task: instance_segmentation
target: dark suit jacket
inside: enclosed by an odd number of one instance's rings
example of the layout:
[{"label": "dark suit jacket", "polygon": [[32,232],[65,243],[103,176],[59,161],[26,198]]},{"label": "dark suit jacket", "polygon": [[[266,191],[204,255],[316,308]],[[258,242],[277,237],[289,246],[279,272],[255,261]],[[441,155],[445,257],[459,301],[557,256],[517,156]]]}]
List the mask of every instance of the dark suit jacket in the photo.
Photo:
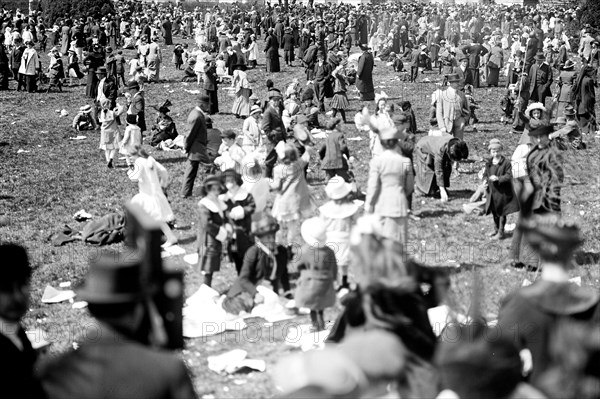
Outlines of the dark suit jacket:
[{"label": "dark suit jacket", "polygon": [[372,54],[368,52],[364,52],[360,57],[358,62],[356,86],[359,92],[364,92],[366,93],[374,91],[373,78],[372,74],[374,65],[374,59]]},{"label": "dark suit jacket", "polygon": [[273,130],[279,129],[281,134],[284,135],[286,131],[285,126],[279,113],[270,104],[264,111],[261,123],[261,130],[263,130],[269,139],[274,143],[276,143],[281,140],[281,138],[277,139],[276,137],[270,137]]},{"label": "dark suit jacket", "polygon": [[78,350],[67,353],[45,365],[40,375],[43,386],[49,398],[76,398],[80,399],[89,398],[165,399],[170,398],[197,398],[184,363],[173,353],[149,348],[126,338],[105,325],[99,324],[101,334],[99,339],[84,343]]},{"label": "dark suit jacket", "polygon": [[461,66],[456,66],[458,67],[455,67],[453,72],[459,76],[461,80],[459,82],[458,86],[459,90],[463,90],[464,92],[464,88],[466,84],[473,84],[473,78],[471,70],[467,67],[465,71],[464,71],[459,67]]},{"label": "dark suit jacket", "polygon": [[185,150],[188,155],[188,159],[192,161],[198,161],[208,163],[209,159],[207,153],[207,134],[206,117],[203,111],[199,107],[195,107],[189,114],[187,123],[190,128],[190,131],[185,140]]},{"label": "dark suit jacket", "polygon": [[217,89],[217,79],[216,68],[215,63],[211,62],[207,64],[206,64],[204,69],[206,80],[205,78],[204,85],[204,89],[210,91],[216,91]]},{"label": "dark suit jacket", "polygon": [[[547,63],[543,63],[541,66],[536,63],[531,66],[528,77],[529,81],[529,90],[530,96],[534,90],[538,90],[541,95],[543,93],[546,97],[551,95],[550,87],[552,83],[553,79],[553,74],[552,69]],[[541,78],[541,87],[536,83],[538,79],[539,74]]]},{"label": "dark suit jacket", "polygon": [[1,396],[4,398],[44,398],[40,384],[34,377],[34,366],[37,356],[36,352],[32,348],[31,344],[23,329],[19,327],[17,334],[23,345],[23,351],[18,349],[9,338],[0,333],[0,352],[1,356],[0,369]]}]

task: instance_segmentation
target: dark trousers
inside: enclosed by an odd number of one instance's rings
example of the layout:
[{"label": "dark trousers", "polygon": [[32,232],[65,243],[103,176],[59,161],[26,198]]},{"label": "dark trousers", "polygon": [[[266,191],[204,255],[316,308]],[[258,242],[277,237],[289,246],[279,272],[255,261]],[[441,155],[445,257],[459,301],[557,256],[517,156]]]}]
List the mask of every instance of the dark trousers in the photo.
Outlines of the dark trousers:
[{"label": "dark trousers", "polygon": [[203,168],[202,173],[206,173],[206,171],[210,169],[211,165],[207,164],[197,161],[188,160],[183,181],[184,181],[182,190],[182,194],[184,197],[188,197],[192,195],[194,184],[199,168],[201,164]]},{"label": "dark trousers", "polygon": [[495,230],[498,232],[503,233],[506,223],[506,216],[501,216],[493,214],[493,217],[495,225]]},{"label": "dark trousers", "polygon": [[419,74],[419,67],[417,66],[411,66],[411,69],[410,82],[416,82],[417,79]]},{"label": "dark trousers", "polygon": [[287,64],[291,64],[294,60],[294,51],[293,49],[291,50],[284,50],[284,55],[285,63]]},{"label": "dark trousers", "polygon": [[314,85],[314,93],[318,103],[319,111],[324,113],[325,109],[325,83],[324,81],[322,82],[315,82]]},{"label": "dark trousers", "polygon": [[266,157],[265,162],[265,175],[268,179],[273,177],[273,170],[275,165],[277,161],[277,155],[275,149],[273,148],[268,154]]}]

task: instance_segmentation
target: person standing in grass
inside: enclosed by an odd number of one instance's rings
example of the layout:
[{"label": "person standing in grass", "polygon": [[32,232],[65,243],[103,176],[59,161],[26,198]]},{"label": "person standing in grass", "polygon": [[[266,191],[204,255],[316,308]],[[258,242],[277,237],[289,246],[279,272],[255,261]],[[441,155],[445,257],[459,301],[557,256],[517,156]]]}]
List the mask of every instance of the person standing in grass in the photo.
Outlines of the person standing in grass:
[{"label": "person standing in grass", "polygon": [[487,200],[484,213],[493,215],[495,227],[493,232],[488,235],[495,239],[500,239],[504,238],[504,230],[507,215],[518,211],[519,207],[512,186],[512,167],[511,162],[502,155],[503,146],[498,139],[491,139],[488,147],[491,157],[486,163],[484,171],[484,179],[487,179]]},{"label": "person standing in grass", "polygon": [[297,307],[309,308],[312,325],[315,332],[325,330],[324,310],[335,305],[336,299],[334,284],[337,278],[337,264],[334,251],[326,245],[327,233],[326,225],[323,220],[317,217],[313,217],[303,222],[301,228],[301,233],[304,243],[299,254],[298,269],[301,273],[294,296]]},{"label": "person standing in grass", "polygon": [[24,51],[21,60],[21,65],[19,69],[19,74],[24,76],[25,86],[27,92],[31,93],[36,92],[37,88],[36,78],[40,68],[40,63],[39,59],[38,54],[34,48],[34,44],[32,41],[28,41],[25,43],[27,48]]},{"label": "person standing in grass", "polygon": [[203,183],[202,192],[202,199],[198,202],[199,212],[199,216],[197,238],[198,256],[198,268],[203,277],[203,283],[209,287],[212,285],[213,273],[220,271],[222,249],[228,234],[225,227],[226,221],[225,211],[227,210],[227,205],[218,197],[224,192],[224,187],[220,177],[212,175],[208,175]]},{"label": "person standing in grass", "polygon": [[123,108],[119,106],[111,110],[111,100],[105,98],[100,103],[101,109],[98,116],[101,131],[100,144],[99,148],[105,152],[105,156],[108,168],[113,168],[113,164],[120,139],[120,135],[119,126],[117,121],[118,116],[123,112]]},{"label": "person standing in grass", "polygon": [[135,145],[142,145],[142,134],[140,129],[137,123],[137,119],[136,115],[128,114],[126,118],[127,127],[126,127],[123,138],[119,144],[120,149],[120,153],[126,157],[127,166],[131,168],[132,166],[132,158],[130,155],[134,150]]}]

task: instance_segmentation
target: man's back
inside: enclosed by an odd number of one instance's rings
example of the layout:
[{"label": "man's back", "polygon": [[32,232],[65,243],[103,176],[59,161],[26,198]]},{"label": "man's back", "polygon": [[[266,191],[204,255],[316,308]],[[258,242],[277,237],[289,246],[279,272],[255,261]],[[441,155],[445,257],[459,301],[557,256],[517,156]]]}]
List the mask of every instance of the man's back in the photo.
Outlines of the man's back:
[{"label": "man's back", "polygon": [[47,364],[43,369],[40,376],[43,386],[49,398],[95,398],[132,398],[150,399],[155,398],[197,398],[183,362],[173,354],[149,348],[129,340],[122,336],[109,330],[102,330],[102,336],[97,341],[82,345],[78,350],[70,352]]}]

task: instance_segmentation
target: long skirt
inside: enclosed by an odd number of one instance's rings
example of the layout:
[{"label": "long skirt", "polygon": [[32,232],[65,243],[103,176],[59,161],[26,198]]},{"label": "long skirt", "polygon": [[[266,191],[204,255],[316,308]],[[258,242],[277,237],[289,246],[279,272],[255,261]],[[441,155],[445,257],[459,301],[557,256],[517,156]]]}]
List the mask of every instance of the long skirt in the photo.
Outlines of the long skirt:
[{"label": "long skirt", "polygon": [[203,272],[210,273],[216,272],[220,270],[221,261],[222,245],[219,241],[213,239],[209,245],[201,245],[199,249],[199,255],[197,268],[199,272]]},{"label": "long skirt", "polygon": [[345,92],[338,92],[336,93],[335,93],[330,103],[330,107],[333,109],[342,110],[348,109],[349,103],[347,96]]},{"label": "long skirt", "polygon": [[86,95],[86,96],[94,99],[98,96],[97,95],[98,80],[96,76],[96,71],[93,69],[89,69],[87,74]]},{"label": "long skirt", "polygon": [[211,115],[216,114],[219,112],[218,103],[218,99],[217,90],[205,90],[205,94],[209,97],[208,108],[208,113]]},{"label": "long skirt", "polygon": [[408,229],[407,223],[408,219],[407,217],[389,217],[381,216],[380,220],[382,228],[382,235],[385,237],[403,244],[406,244],[407,235]]},{"label": "long skirt", "polygon": [[472,81],[473,88],[479,88],[480,86],[480,73],[479,68],[470,68],[472,73],[473,83]]},{"label": "long skirt", "polygon": [[243,88],[238,91],[237,96],[232,107],[232,113],[236,115],[243,116],[248,116],[250,113],[250,107],[249,98],[251,90],[247,88]]},{"label": "long skirt", "polygon": [[160,80],[160,64],[161,62],[158,59],[154,60],[148,61],[148,65],[146,71],[146,73],[150,82],[159,82]]},{"label": "long skirt", "polygon": [[266,71],[269,72],[275,73],[276,72],[280,72],[280,69],[279,56],[275,56],[275,57],[266,58]]},{"label": "long skirt", "polygon": [[102,128],[101,133],[99,149],[104,150],[114,150],[118,149],[118,143],[121,138],[118,130],[112,129],[106,130]]},{"label": "long skirt", "polygon": [[489,86],[498,86],[499,80],[499,75],[500,69],[498,68],[488,68],[487,71],[488,71],[486,83]]}]

